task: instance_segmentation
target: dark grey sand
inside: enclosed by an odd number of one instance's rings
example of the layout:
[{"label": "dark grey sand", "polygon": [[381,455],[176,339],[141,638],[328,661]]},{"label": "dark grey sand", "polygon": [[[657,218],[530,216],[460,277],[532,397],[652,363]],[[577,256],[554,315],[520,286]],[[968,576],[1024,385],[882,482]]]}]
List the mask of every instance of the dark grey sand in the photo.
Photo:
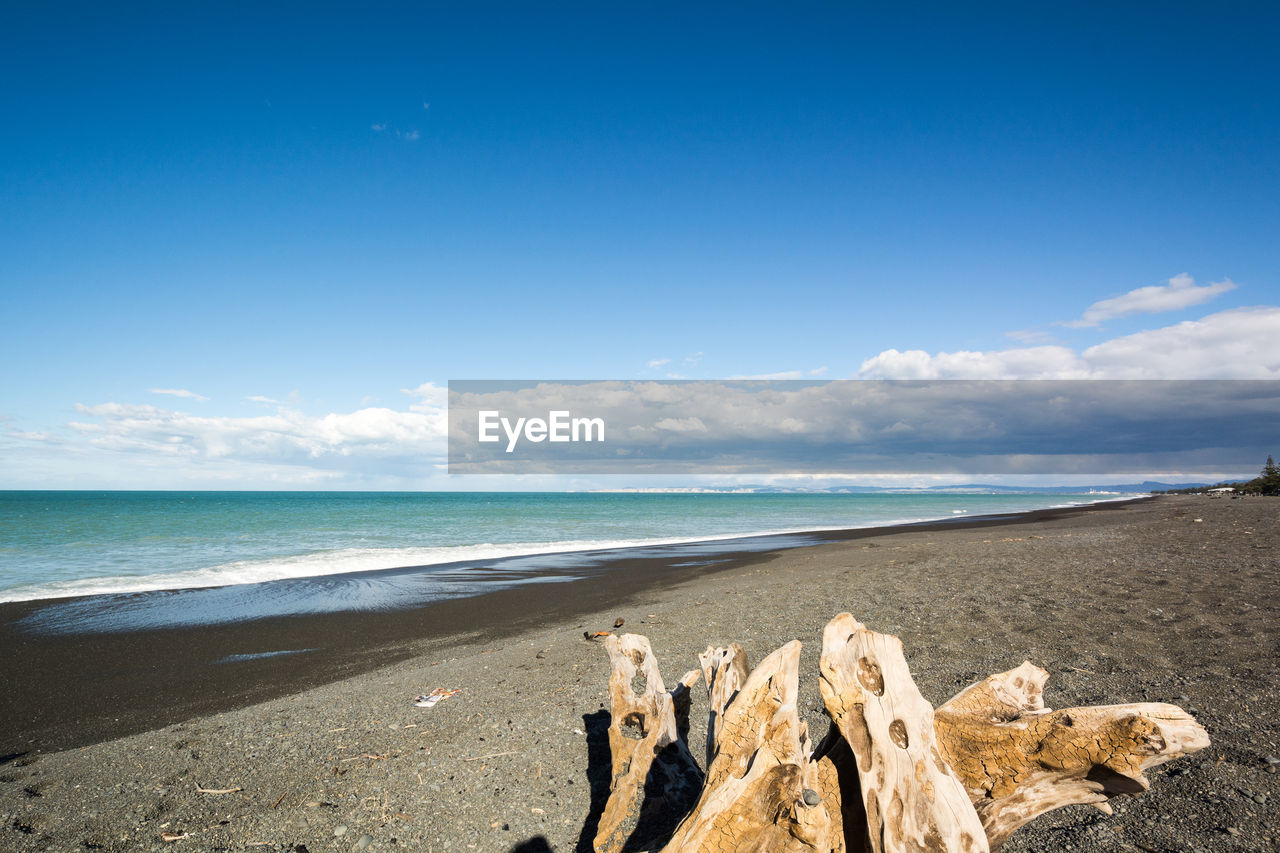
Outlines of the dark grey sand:
[{"label": "dark grey sand", "polygon": [[[1045,520],[969,529],[926,529],[796,549],[631,596],[620,586],[612,607],[527,628],[512,637],[425,640],[408,659],[354,677],[265,702],[75,749],[7,756],[0,765],[0,850],[284,850],[569,851],[586,849],[607,785],[607,655],[581,632],[608,628],[622,616],[628,629],[649,636],[669,683],[696,664],[696,654],[710,644],[743,643],[753,662],[793,637],[803,641],[801,707],[816,738],[826,730],[815,675],[822,627],[834,613],[848,609],[871,628],[901,636],[920,690],[937,705],[976,679],[1030,660],[1051,671],[1045,703],[1054,707],[1150,700],[1177,703],[1197,715],[1214,741],[1209,750],[1152,771],[1152,791],[1116,803],[1114,817],[1080,806],[1053,812],[1013,836],[1005,851],[1165,851],[1274,850],[1280,843],[1278,784],[1280,499],[1168,497]],[[691,750],[702,757],[705,692],[695,687]],[[428,711],[409,700],[436,686],[463,690]]]}]

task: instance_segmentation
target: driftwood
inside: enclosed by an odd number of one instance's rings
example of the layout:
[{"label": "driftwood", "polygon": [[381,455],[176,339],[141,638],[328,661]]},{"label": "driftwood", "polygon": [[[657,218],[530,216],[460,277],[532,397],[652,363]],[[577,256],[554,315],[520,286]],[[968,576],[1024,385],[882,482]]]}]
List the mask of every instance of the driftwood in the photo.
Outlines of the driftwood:
[{"label": "driftwood", "polygon": [[1043,688],[1049,673],[1027,661],[1017,668],[971,685],[936,711],[941,754],[963,781],[993,847],[1003,843],[1017,828],[1046,812],[1070,804],[1090,804],[1110,815],[1109,798],[1146,791],[1151,784],[1142,771],[1209,746],[1207,732],[1185,711],[1170,704],[1152,703],[1076,708],[1054,712],[1043,706]]},{"label": "driftwood", "polygon": [[827,711],[856,758],[872,851],[940,850],[978,853],[989,849],[983,827],[962,784],[940,756],[936,745],[933,708],[921,695],[911,677],[898,638],[869,631],[846,612],[825,626],[820,687]]},{"label": "driftwood", "polygon": [[794,640],[765,658],[746,680],[717,722],[716,747],[700,800],[663,850],[669,853],[698,850],[819,851],[843,850],[838,825],[834,825],[820,792],[819,767],[813,759],[805,723],[799,720],[797,709],[799,642]]},{"label": "driftwood", "polygon": [[707,686],[709,706],[707,737],[706,741],[707,767],[711,765],[717,748],[725,710],[729,704],[737,695],[748,675],[749,669],[746,653],[740,644],[734,643],[728,647],[718,648],[709,647],[698,657]]},{"label": "driftwood", "polygon": [[822,696],[833,725],[815,750],[797,710],[799,642],[792,641],[767,657],[750,673],[742,646],[710,648],[699,657],[708,692],[707,771],[704,779],[681,733],[698,670],[689,671],[673,691],[666,692],[647,638],[630,634],[604,638],[612,666],[610,743],[613,779],[594,843],[598,852],[638,849],[629,825],[643,826],[647,814],[675,809],[685,816],[661,848],[663,852],[724,851],[855,853],[901,851],[973,853],[997,848],[1019,827],[1047,811],[1069,804],[1091,804],[1109,813],[1107,799],[1148,789],[1143,770],[1208,746],[1207,734],[1189,715],[1174,706],[1152,703],[1048,711],[1041,700],[1047,673],[1029,663],[971,686],[934,711],[912,681],[898,638],[869,631],[846,613],[827,624],[820,666]]},{"label": "driftwood", "polygon": [[628,824],[642,818],[641,794],[653,773],[661,774],[654,782],[666,800],[679,804],[691,803],[702,783],[702,775],[680,731],[677,718],[683,704],[686,717],[690,689],[700,674],[696,669],[686,674],[673,691],[667,693],[647,638],[639,635],[606,636],[605,643],[612,666],[610,682],[611,716],[609,739],[612,762],[612,780],[609,797],[599,823],[593,846],[601,853],[614,853],[621,850],[629,837]]}]

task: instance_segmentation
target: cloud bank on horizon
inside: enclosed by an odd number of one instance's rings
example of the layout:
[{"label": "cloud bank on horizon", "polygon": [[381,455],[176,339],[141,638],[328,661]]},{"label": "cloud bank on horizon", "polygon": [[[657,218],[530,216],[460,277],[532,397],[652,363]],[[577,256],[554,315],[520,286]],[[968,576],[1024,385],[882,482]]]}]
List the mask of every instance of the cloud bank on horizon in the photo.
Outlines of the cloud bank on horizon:
[{"label": "cloud bank on horizon", "polygon": [[[1280,413],[1280,384],[1270,380],[759,380],[451,381],[449,387],[449,471],[458,474],[654,474],[716,475],[821,474],[830,477],[864,475],[1075,475],[1143,477],[1149,470],[1173,468],[1196,473],[1250,465],[1267,454]],[[522,424],[541,423],[530,432]]]},{"label": "cloud bank on horizon", "polygon": [[[125,487],[219,487],[446,488],[460,483],[443,475],[448,431],[446,391],[433,380],[403,392],[413,400],[405,407],[370,406],[347,412],[305,413],[296,396],[285,402],[259,394],[245,398],[277,409],[274,413],[249,416],[198,414],[160,406],[120,402],[76,403],[77,419],[41,430],[20,430],[10,424],[2,437],[10,482],[20,487],[50,482],[61,488],[82,480],[100,488],[105,481]],[[857,379],[934,380],[1203,380],[1280,380],[1280,305],[1229,308],[1194,319],[1124,334],[1079,350],[1063,344],[1026,346],[998,350],[942,352],[890,349],[863,360],[853,375]],[[1139,288],[1092,304],[1069,327],[1098,324],[1120,317],[1168,311],[1204,303],[1236,287],[1229,279],[1199,287],[1184,273],[1159,286]],[[1179,470],[1205,472],[1223,458],[1183,453],[1179,459],[1148,457],[1149,470],[1177,474]],[[794,439],[801,442],[810,426],[839,415],[837,408],[824,415],[820,407],[792,413]],[[654,426],[670,435],[708,432],[708,423],[676,414]],[[1000,454],[992,446],[989,472],[1009,474],[1031,471],[1013,460],[1017,447]],[[785,451],[772,460],[772,477],[813,477],[814,467],[807,463],[787,468]],[[781,371],[752,379],[813,379],[826,372],[826,367]],[[177,397],[205,407],[209,398],[185,389],[151,388],[150,393]],[[733,410],[721,424],[750,422],[750,411]],[[1095,457],[1079,464],[1094,473],[1105,461]],[[686,368],[696,365],[702,353],[682,360]],[[649,367],[666,365],[671,359],[653,359]],[[884,460],[884,471],[901,470]],[[826,471],[833,478],[851,471]],[[496,487],[490,478],[479,487]]]}]

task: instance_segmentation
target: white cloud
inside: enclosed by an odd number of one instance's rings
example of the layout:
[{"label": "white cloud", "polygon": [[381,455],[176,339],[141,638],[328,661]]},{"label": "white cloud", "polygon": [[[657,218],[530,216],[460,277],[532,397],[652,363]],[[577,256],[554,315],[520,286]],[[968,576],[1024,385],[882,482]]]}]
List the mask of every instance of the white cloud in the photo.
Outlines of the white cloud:
[{"label": "white cloud", "polygon": [[657,369],[671,362],[671,359],[667,358],[656,358],[650,360],[647,364],[648,367],[652,369]]},{"label": "white cloud", "polygon": [[960,351],[951,353],[943,352],[933,355],[921,350],[900,351],[889,349],[862,363],[857,378],[872,379],[1041,379],[1086,378],[1084,368],[1073,350],[1059,346],[1041,346],[990,352]]},{"label": "white cloud", "polygon": [[95,449],[192,462],[232,461],[289,465],[320,469],[348,469],[354,461],[369,464],[378,459],[412,463],[438,460],[444,453],[447,420],[443,407],[428,405],[426,395],[407,412],[372,406],[351,412],[311,416],[295,410],[282,409],[274,414],[248,417],[202,417],[154,406],[113,402],[75,407],[88,418],[67,424]]},{"label": "white cloud", "polygon": [[800,370],[790,370],[763,374],[747,375],[735,375],[728,377],[733,380],[798,380],[804,377],[804,371]]},{"label": "white cloud", "polygon": [[734,375],[727,378],[731,380],[800,380],[809,377],[821,376],[829,370],[826,366],[805,370],[796,370],[780,371],[771,373],[751,375]]},{"label": "white cloud", "polygon": [[375,123],[371,125],[371,129],[376,132],[382,132],[387,129],[387,125],[384,123]]},{"label": "white cloud", "polygon": [[1073,328],[1096,326],[1109,319],[1135,314],[1168,312],[1201,304],[1235,288],[1236,284],[1228,279],[1202,286],[1196,286],[1192,277],[1185,272],[1168,279],[1168,285],[1151,286],[1135,289],[1117,297],[1096,302],[1087,309],[1079,320],[1061,324]]},{"label": "white cloud", "polygon": [[402,138],[411,141],[415,141],[420,139],[420,132],[415,129],[402,133],[397,134]]},{"label": "white cloud", "polygon": [[1140,332],[1101,343],[1084,351],[1082,358],[1094,374],[1108,378],[1181,378],[1280,379],[1280,307],[1260,306],[1219,312],[1195,321],[1187,321],[1168,327]]},{"label": "white cloud", "polygon": [[287,394],[284,399],[279,399],[262,395],[252,395],[245,398],[248,401],[262,404],[282,406],[289,405],[296,406],[302,404],[302,397],[300,392],[296,389]]},{"label": "white cloud", "polygon": [[185,389],[170,389],[153,388],[148,389],[149,393],[167,395],[199,401],[207,401],[209,398]]},{"label": "white cloud", "polygon": [[434,413],[444,410],[447,406],[448,393],[446,388],[436,386],[434,382],[426,382],[413,389],[402,389],[402,393],[417,397],[418,401],[410,405],[411,411]]},{"label": "white cloud", "polygon": [[1197,320],[1111,339],[1078,353],[1066,346],[1043,346],[991,351],[964,351],[932,354],[919,350],[887,350],[863,362],[857,374],[859,378],[879,379],[1280,379],[1280,307],[1260,306],[1219,312]]},{"label": "white cloud", "polygon": [[673,432],[707,432],[707,427],[699,417],[690,417],[688,418],[664,418],[657,421],[653,424],[653,429]]},{"label": "white cloud", "polygon": [[[907,384],[838,380],[777,385],[726,381],[667,383],[646,381],[575,384],[544,383],[495,391],[458,389],[450,427],[458,456],[457,473],[643,473],[730,474],[826,471],[894,473],[1105,474],[1162,470],[1218,470],[1238,463],[1246,448],[1251,459],[1280,405],[1273,383],[927,381]],[[603,417],[611,429],[609,446],[518,457],[475,442],[476,412],[492,408],[518,417],[560,409]]]},{"label": "white cloud", "polygon": [[696,364],[700,362],[704,354],[701,350],[684,358],[685,363],[690,364]]},{"label": "white cloud", "polygon": [[1054,336],[1046,331],[1033,329],[1017,330],[1005,333],[1006,336],[1025,344],[1041,344],[1056,343]]}]

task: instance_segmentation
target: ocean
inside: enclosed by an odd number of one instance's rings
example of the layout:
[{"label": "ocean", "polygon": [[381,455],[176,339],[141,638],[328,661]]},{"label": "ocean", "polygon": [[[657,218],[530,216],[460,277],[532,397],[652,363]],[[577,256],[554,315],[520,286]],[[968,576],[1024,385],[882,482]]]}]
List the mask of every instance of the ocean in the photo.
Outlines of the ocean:
[{"label": "ocean", "polygon": [[344,576],[371,578],[381,571],[431,566],[426,572],[459,580],[491,578],[499,567],[531,568],[539,555],[584,554],[717,542],[719,550],[751,549],[753,537],[1015,512],[1115,499],[1115,494],[972,494],[925,492],[850,494],[598,493],[516,493],[0,491],[0,602],[248,585],[287,580]]}]

